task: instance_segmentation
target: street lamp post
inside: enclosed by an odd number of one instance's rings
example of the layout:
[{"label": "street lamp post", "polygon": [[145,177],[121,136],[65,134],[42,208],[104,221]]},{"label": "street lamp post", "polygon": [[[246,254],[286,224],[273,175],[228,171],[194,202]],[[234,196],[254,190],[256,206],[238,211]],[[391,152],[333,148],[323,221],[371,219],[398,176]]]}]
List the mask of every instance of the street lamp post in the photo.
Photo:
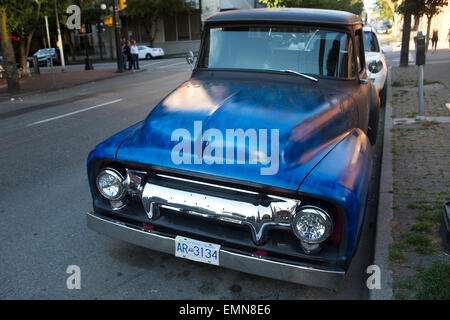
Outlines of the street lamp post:
[{"label": "street lamp post", "polygon": [[123,72],[124,65],[123,67],[122,50],[120,40],[120,21],[118,7],[118,0],[112,0],[114,1],[113,12],[113,22],[115,30],[116,51],[117,61],[117,72],[119,73]]},{"label": "street lamp post", "polygon": [[[115,31],[116,52],[117,62],[117,71],[115,72],[119,73],[123,72],[124,65],[123,67],[122,50],[120,40],[120,22],[119,13],[118,6],[119,8],[118,1],[119,0],[112,0],[113,5],[112,8],[112,12],[113,24]],[[103,2],[100,6],[101,10],[106,10],[107,6]],[[110,10],[111,12],[111,7]]]},{"label": "street lamp post", "polygon": [[90,60],[89,61],[88,46],[88,36],[87,31],[88,31],[86,27],[83,27],[84,31],[84,38],[85,52],[86,56],[85,61],[85,70],[92,70],[94,69],[92,64]]}]

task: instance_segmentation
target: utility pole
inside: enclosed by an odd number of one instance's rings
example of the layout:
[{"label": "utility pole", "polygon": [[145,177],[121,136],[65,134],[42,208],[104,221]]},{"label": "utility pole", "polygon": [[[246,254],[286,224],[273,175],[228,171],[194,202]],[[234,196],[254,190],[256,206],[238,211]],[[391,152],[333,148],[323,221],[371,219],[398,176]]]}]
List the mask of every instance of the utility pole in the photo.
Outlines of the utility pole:
[{"label": "utility pole", "polygon": [[47,37],[48,45],[48,55],[50,58],[50,67],[52,79],[52,83],[54,87],[55,85],[55,81],[53,71],[53,60],[51,44],[49,32],[48,23],[48,18],[49,17],[45,16],[45,21]]},{"label": "utility pole", "polygon": [[65,63],[64,54],[61,36],[59,21],[58,12],[57,7],[56,0],[54,0],[54,4],[56,17],[56,21],[58,38],[57,45],[59,49],[60,55],[60,60],[62,71],[63,73],[65,70]]}]

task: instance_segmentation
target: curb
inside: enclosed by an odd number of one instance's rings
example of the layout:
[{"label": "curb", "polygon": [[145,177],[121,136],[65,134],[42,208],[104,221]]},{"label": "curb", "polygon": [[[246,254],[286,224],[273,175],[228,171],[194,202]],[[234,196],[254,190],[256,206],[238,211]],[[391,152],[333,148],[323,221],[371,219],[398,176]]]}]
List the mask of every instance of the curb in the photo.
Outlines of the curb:
[{"label": "curb", "polygon": [[369,297],[370,300],[391,300],[393,296],[392,283],[392,272],[389,268],[389,247],[392,241],[391,228],[391,221],[393,218],[393,178],[392,135],[391,131],[393,124],[391,102],[392,97],[391,76],[391,66],[388,70],[388,78],[387,97],[385,115],[385,121],[383,142],[379,194],[377,217],[375,240],[375,251],[373,264],[380,268],[381,276],[381,289],[370,290]]},{"label": "curb", "polygon": [[24,92],[11,93],[10,96],[8,93],[0,94],[0,102],[6,102],[13,98],[21,98],[38,94],[52,92],[72,88],[77,86],[91,83],[104,80],[110,79],[121,76],[130,75],[137,73],[143,72],[147,70],[145,67],[141,69],[133,72],[128,72],[118,73],[116,72],[112,75],[100,78],[90,80],[61,87],[47,89],[35,90]]}]

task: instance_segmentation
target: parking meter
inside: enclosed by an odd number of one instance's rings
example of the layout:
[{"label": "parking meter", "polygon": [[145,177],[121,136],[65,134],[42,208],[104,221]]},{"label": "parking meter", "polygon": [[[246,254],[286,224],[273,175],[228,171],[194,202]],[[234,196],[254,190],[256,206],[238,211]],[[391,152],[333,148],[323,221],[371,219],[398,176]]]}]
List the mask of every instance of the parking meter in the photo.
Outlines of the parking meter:
[{"label": "parking meter", "polygon": [[418,115],[415,120],[423,120],[425,119],[423,114],[424,106],[423,80],[423,72],[425,61],[425,38],[420,30],[415,38],[414,36],[416,48],[416,65],[418,65]]},{"label": "parking meter", "polygon": [[423,32],[418,32],[417,36],[415,37],[414,38],[415,43],[416,47],[416,65],[424,65],[425,63],[425,36],[421,33]]}]

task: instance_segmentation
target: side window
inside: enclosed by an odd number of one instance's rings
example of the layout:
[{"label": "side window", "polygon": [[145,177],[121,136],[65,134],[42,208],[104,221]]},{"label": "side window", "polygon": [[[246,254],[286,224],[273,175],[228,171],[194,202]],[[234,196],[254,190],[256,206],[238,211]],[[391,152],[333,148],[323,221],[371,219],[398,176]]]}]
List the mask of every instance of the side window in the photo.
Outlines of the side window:
[{"label": "side window", "polygon": [[348,52],[348,56],[350,60],[349,67],[350,65],[350,77],[356,77],[356,69],[357,64],[354,57],[353,52],[354,51],[353,42],[351,38],[349,39]]},{"label": "side window", "polygon": [[358,30],[357,30],[355,34],[355,41],[356,63],[358,71],[358,73],[361,73],[364,69],[364,64],[365,58],[364,60],[365,49],[364,51],[363,33],[362,28]]}]

